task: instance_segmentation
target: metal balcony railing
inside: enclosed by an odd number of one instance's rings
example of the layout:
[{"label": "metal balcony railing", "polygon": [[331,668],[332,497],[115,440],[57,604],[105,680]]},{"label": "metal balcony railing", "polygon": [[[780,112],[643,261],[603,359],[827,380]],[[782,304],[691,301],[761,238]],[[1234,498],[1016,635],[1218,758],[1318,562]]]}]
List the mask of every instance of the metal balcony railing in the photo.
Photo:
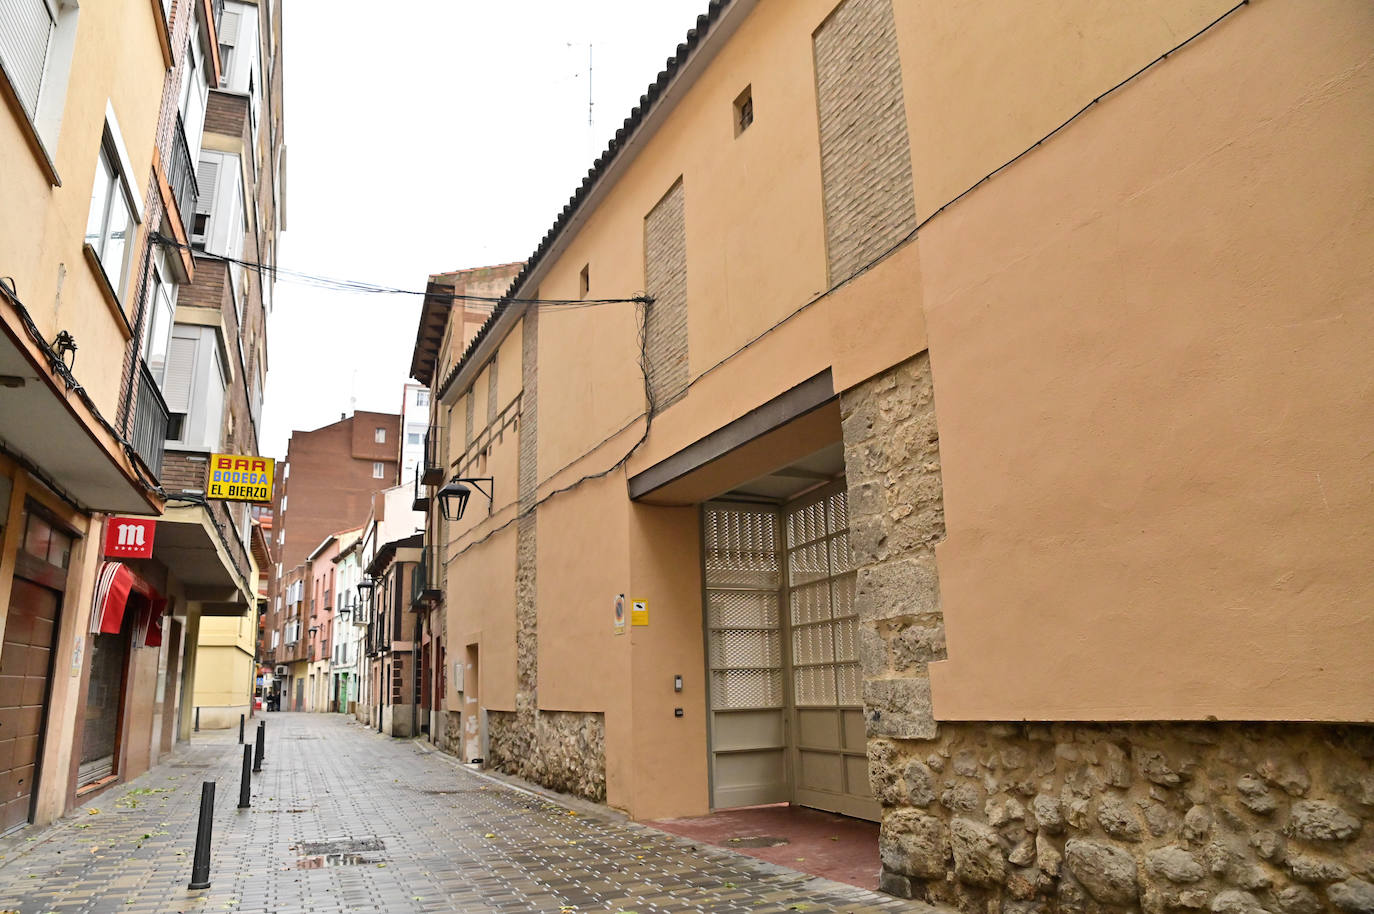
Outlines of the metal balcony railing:
[{"label": "metal balcony railing", "polygon": [[422,552],[420,562],[415,565],[412,571],[411,609],[420,609],[441,599],[442,591],[438,583],[438,567],[436,547],[427,545]]},{"label": "metal balcony railing", "polygon": [[427,431],[424,442],[424,456],[420,479],[420,484],[433,486],[441,484],[444,480],[444,466],[440,455],[441,431],[437,426],[432,426]]},{"label": "metal balcony railing", "polygon": [[178,112],[172,144],[169,180],[176,201],[182,224],[189,238],[191,232],[198,196],[198,188],[195,175],[195,163],[192,159],[181,115]]},{"label": "metal balcony railing", "polygon": [[134,418],[132,441],[135,450],[155,476],[160,476],[170,416],[169,410],[156,383],[144,362],[140,360],[137,382],[138,386]]},{"label": "metal balcony railing", "polygon": [[422,483],[423,467],[417,465],[415,470],[414,487],[412,505],[412,510],[419,511],[427,511],[430,503],[430,496],[429,487]]}]

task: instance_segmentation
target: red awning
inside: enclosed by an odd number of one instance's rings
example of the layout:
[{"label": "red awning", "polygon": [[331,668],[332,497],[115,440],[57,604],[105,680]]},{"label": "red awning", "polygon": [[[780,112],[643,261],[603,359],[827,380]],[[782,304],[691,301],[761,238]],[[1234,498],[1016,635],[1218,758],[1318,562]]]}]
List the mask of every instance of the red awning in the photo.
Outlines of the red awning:
[{"label": "red awning", "polygon": [[106,561],[102,564],[97,580],[90,630],[92,634],[118,634],[122,627],[125,613],[132,596],[141,613],[136,621],[135,642],[150,646],[160,646],[162,642],[161,618],[167,606],[167,600],[151,585],[122,563]]}]

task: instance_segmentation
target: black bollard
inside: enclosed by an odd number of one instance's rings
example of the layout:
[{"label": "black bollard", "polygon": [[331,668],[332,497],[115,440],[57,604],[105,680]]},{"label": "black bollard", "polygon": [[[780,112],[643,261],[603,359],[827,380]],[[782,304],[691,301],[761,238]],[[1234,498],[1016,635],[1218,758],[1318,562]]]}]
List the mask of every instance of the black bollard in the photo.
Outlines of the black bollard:
[{"label": "black bollard", "polygon": [[211,885],[209,878],[211,843],[211,834],[214,810],[215,781],[205,781],[202,786],[201,806],[197,832],[192,876],[188,887],[193,890],[206,889]]},{"label": "black bollard", "polygon": [[200,708],[198,705],[195,710],[194,732],[200,732]]},{"label": "black bollard", "polygon": [[251,805],[250,793],[251,781],[251,774],[253,767],[253,748],[245,744],[244,748],[238,809],[249,809]]},{"label": "black bollard", "polygon": [[245,715],[241,713],[240,718],[240,724],[238,742],[240,744],[244,744]]},{"label": "black bollard", "polygon": [[261,722],[257,730],[254,756],[253,760],[252,771],[255,773],[260,773],[264,754],[264,728]]}]

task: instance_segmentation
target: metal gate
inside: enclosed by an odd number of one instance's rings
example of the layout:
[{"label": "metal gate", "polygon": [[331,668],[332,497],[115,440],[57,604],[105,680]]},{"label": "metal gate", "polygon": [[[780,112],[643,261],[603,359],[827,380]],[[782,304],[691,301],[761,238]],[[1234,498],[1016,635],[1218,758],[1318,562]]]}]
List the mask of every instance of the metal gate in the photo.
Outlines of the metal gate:
[{"label": "metal gate", "polygon": [[856,575],[851,562],[848,539],[847,491],[842,481],[787,507],[786,526],[788,611],[794,728],[795,803],[858,817],[878,820],[881,811],[870,788],[862,700],[862,676],[858,653],[858,621],[854,598]]},{"label": "metal gate", "polygon": [[842,479],[780,509],[771,505],[709,504],[703,510],[703,553],[710,696],[712,806],[718,808],[788,801],[874,820],[881,814],[869,787],[854,604],[854,572],[849,558],[846,492]]}]

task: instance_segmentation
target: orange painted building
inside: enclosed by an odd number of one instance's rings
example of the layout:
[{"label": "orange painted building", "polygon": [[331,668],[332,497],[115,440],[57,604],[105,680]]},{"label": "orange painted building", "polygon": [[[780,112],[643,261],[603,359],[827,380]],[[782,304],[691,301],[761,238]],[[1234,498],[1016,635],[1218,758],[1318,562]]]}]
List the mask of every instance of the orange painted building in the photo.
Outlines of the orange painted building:
[{"label": "orange painted building", "polygon": [[[1359,0],[1022,4],[1012,8],[875,0],[712,3],[469,343],[462,288],[436,274],[421,325],[412,372],[431,387],[433,449],[422,474],[432,561],[434,740],[464,757],[652,819],[780,800],[880,820],[884,888],[971,911],[1183,907],[1349,910],[1374,856],[1374,573],[1374,493],[1369,483],[1374,423],[1374,210],[1374,15]],[[1287,858],[1266,836],[1282,833],[1293,842]]]}]

